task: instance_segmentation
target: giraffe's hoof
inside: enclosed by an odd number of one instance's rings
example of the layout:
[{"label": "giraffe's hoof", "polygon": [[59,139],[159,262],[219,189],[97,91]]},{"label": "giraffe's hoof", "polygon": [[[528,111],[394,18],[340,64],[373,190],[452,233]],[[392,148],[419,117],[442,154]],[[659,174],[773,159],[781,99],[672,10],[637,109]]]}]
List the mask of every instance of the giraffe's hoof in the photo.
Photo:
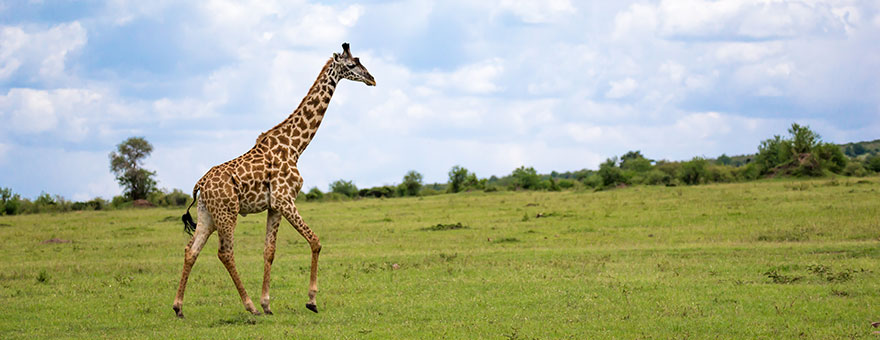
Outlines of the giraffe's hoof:
[{"label": "giraffe's hoof", "polygon": [[273,312],[268,308],[264,308],[264,314],[267,315],[273,315]]},{"label": "giraffe's hoof", "polygon": [[262,312],[259,311],[255,309],[251,311],[250,311],[253,315],[258,316],[262,315]]},{"label": "giraffe's hoof", "polygon": [[318,310],[316,305],[315,304],[307,303],[306,306],[306,308],[314,312],[314,313],[318,313]]},{"label": "giraffe's hoof", "polygon": [[173,310],[175,311],[177,317],[183,320],[184,316],[182,312],[180,307],[178,306],[173,306]]}]

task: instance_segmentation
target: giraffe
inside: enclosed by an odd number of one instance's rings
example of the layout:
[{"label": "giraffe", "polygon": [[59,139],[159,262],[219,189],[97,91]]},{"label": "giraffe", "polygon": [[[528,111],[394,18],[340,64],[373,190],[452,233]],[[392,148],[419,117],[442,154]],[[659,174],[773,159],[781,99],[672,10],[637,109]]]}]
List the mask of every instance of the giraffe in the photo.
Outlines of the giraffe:
[{"label": "giraffe", "polygon": [[[245,290],[235,266],[233,251],[233,235],[238,215],[261,212],[268,210],[264,254],[264,274],[260,303],[265,314],[272,314],[269,304],[270,268],[274,260],[276,237],[281,217],[285,218],[309,243],[312,255],[307,308],[316,313],[317,275],[318,258],[322,247],[318,238],[303,220],[294,203],[296,197],[304,182],[297,168],[297,160],[313,138],[322,120],[338,82],[343,79],[361,82],[369,86],[376,86],[375,80],[357,58],[351,55],[348,43],[344,43],[342,54],[334,53],[326,63],[306,96],[290,116],[276,126],[260,135],[251,149],[237,158],[211,168],[195,185],[193,191],[193,200],[182,217],[184,228],[192,237],[185,249],[184,265],[173,308],[178,317],[183,318],[182,304],[187,281],[192,267],[209,236],[215,231],[219,234],[218,257],[229,273],[247,311],[256,315],[260,314]],[[189,211],[197,203],[198,224],[193,221]]]}]

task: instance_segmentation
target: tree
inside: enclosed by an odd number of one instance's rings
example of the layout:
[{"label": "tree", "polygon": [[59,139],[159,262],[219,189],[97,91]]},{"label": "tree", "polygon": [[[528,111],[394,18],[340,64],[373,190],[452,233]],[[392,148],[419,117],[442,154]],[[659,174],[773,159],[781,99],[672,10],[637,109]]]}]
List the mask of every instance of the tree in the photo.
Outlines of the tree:
[{"label": "tree", "polygon": [[787,141],[783,140],[781,136],[775,135],[772,139],[768,139],[761,142],[758,148],[759,150],[755,161],[761,168],[761,173],[767,173],[773,168],[790,160],[789,147]]},{"label": "tree", "polygon": [[708,162],[701,157],[694,157],[691,161],[683,162],[680,169],[680,179],[685,183],[691,185],[695,185],[706,181],[707,173],[707,169],[706,169]]},{"label": "tree", "polygon": [[868,150],[867,150],[862,144],[858,143],[851,146],[852,150],[853,156],[858,156],[867,153]]},{"label": "tree", "polygon": [[407,172],[403,178],[402,186],[404,190],[403,191],[406,196],[418,196],[420,191],[422,187],[422,175],[414,170],[410,170],[412,171]]},{"label": "tree", "polygon": [[130,199],[146,199],[149,193],[156,190],[156,182],[153,178],[155,172],[148,171],[142,167],[144,159],[149,156],[153,149],[152,145],[142,137],[131,137],[117,145],[117,151],[109,153],[110,163],[110,169],[114,173],[119,184],[125,188],[125,195]]},{"label": "tree", "polygon": [[451,193],[456,193],[464,190],[466,181],[468,181],[470,172],[465,168],[458,165],[454,165],[451,169],[448,174],[449,178],[449,184],[446,190]]},{"label": "tree", "polygon": [[317,187],[313,187],[312,189],[308,191],[305,195],[305,199],[309,201],[319,200],[323,198],[324,194]]},{"label": "tree", "polygon": [[827,169],[835,173],[840,173],[847,167],[847,158],[841,150],[839,146],[829,143],[819,143],[819,145],[814,148],[813,153],[819,160],[821,163],[822,168]]},{"label": "tree", "polygon": [[731,165],[732,161],[731,157],[730,157],[725,154],[723,154],[716,159],[716,164],[723,165]]},{"label": "tree", "polygon": [[620,168],[616,166],[617,162],[617,156],[607,159],[604,163],[600,164],[598,174],[602,181],[602,186],[614,186],[621,183],[626,183],[626,179],[623,172]]},{"label": "tree", "polygon": [[341,179],[330,184],[330,192],[341,194],[351,198],[357,197],[358,193],[358,188],[354,185],[352,181],[345,181]]},{"label": "tree", "polygon": [[871,170],[876,172],[880,172],[880,156],[874,156],[868,159],[867,160],[867,165],[866,167]]},{"label": "tree", "polygon": [[788,131],[792,138],[789,142],[791,146],[790,151],[796,156],[800,154],[809,153],[820,144],[820,136],[816,133],[810,130],[808,126],[801,126],[794,122]]},{"label": "tree", "polygon": [[645,172],[651,170],[651,164],[652,160],[645,158],[638,149],[637,151],[630,151],[623,155],[620,159],[620,168],[624,170],[630,170],[638,172]]},{"label": "tree", "polygon": [[513,171],[511,175],[513,179],[513,184],[515,189],[521,189],[534,190],[538,188],[540,182],[540,178],[533,167],[529,167],[521,166]]},{"label": "tree", "polygon": [[14,194],[10,188],[0,188],[0,215],[14,215],[18,213],[19,203],[20,198],[18,194]]}]

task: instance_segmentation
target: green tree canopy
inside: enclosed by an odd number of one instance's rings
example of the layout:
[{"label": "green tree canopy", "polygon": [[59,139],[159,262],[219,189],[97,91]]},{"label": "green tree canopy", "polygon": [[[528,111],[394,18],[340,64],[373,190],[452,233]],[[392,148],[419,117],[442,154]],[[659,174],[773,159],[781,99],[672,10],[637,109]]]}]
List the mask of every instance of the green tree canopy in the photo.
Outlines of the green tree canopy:
[{"label": "green tree canopy", "polygon": [[458,165],[454,165],[450,170],[448,174],[449,178],[447,189],[448,192],[455,193],[465,190],[465,189],[469,184],[473,185],[473,182],[478,182],[475,174],[470,172],[465,168]]},{"label": "green tree canopy", "polygon": [[404,175],[402,185],[404,194],[408,196],[418,196],[420,191],[422,187],[422,175],[415,170],[411,170]]},{"label": "green tree canopy", "polygon": [[150,193],[156,189],[156,182],[153,178],[155,173],[143,168],[143,162],[147,156],[149,156],[153,149],[152,145],[142,137],[131,137],[117,145],[117,150],[109,154],[110,162],[110,170],[114,173],[119,184],[125,188],[125,195],[130,199],[146,199]]},{"label": "green tree canopy", "polygon": [[358,194],[358,189],[352,181],[347,181],[340,179],[330,184],[330,192],[336,193],[344,195],[348,197],[356,197]]}]

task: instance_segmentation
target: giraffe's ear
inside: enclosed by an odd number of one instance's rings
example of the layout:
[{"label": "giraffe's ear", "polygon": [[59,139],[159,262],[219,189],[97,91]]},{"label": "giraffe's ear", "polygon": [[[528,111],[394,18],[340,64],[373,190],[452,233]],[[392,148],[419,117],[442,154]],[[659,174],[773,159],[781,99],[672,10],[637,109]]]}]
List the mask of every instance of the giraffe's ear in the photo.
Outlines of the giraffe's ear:
[{"label": "giraffe's ear", "polygon": [[333,57],[334,61],[338,61],[339,59],[339,55],[337,53],[333,53]]}]

